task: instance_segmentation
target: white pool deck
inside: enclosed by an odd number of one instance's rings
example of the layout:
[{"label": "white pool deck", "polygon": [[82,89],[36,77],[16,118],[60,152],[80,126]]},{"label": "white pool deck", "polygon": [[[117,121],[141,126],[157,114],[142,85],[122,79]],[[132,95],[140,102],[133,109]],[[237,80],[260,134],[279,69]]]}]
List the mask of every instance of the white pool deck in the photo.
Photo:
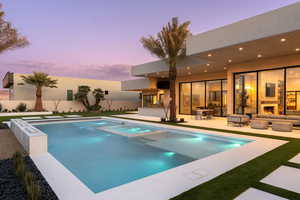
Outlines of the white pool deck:
[{"label": "white pool deck", "polygon": [[[167,200],[179,194],[216,177],[234,168],[286,143],[287,141],[270,139],[261,137],[256,137],[232,134],[228,133],[202,130],[183,127],[176,127],[168,125],[145,123],[148,124],[168,128],[191,131],[196,133],[200,132],[222,136],[250,139],[255,141],[234,149],[212,155],[160,173],[147,177],[98,193],[94,193],[90,190],[76,177],[51,155],[49,153],[39,156],[31,157],[44,176],[60,200],[122,200],[126,199],[135,200]],[[137,123],[145,124],[144,122],[133,121]]]},{"label": "white pool deck", "polygon": [[[245,132],[258,134],[269,135],[285,137],[294,138],[300,138],[300,129],[296,129],[291,132],[282,132],[272,131],[270,127],[268,130],[251,129],[249,126],[239,127],[228,126],[226,118],[216,117],[210,120],[194,120],[195,116],[187,115],[178,115],[178,118],[184,118],[186,122],[182,124],[185,125],[189,125],[203,127],[212,128],[223,129],[228,130]],[[121,117],[131,119],[137,119],[151,121],[157,121],[155,122],[161,121],[159,117],[144,116],[137,114],[125,114],[123,115],[114,115],[117,117]]]},{"label": "white pool deck", "polygon": [[250,188],[244,192],[236,198],[233,200],[287,200],[287,199],[271,194],[254,188]]}]

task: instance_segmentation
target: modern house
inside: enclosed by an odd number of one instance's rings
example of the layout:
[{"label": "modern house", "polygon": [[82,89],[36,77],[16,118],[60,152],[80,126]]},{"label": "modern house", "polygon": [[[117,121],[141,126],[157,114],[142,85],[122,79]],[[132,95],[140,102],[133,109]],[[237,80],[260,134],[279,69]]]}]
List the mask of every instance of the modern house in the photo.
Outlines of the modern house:
[{"label": "modern house", "polygon": [[[186,44],[187,52],[186,58],[178,62],[178,75],[176,83],[176,101],[178,114],[193,115],[198,108],[213,108],[216,116],[224,116],[235,113],[241,113],[287,115],[300,115],[300,3],[297,3],[209,31],[188,37]],[[162,109],[159,105],[168,89],[168,66],[160,59],[159,61],[133,66],[131,70],[132,75],[142,79],[122,81],[122,90],[129,91],[138,91],[142,93],[142,106],[139,110],[141,114],[158,116],[162,114]],[[247,103],[242,103],[244,98]]]}]

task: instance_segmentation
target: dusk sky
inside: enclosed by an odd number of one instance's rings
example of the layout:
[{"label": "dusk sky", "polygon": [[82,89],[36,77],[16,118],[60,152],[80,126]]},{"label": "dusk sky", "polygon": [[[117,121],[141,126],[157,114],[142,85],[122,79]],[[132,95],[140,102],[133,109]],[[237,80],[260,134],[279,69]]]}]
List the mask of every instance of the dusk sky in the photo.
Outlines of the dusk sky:
[{"label": "dusk sky", "polygon": [[194,34],[202,32],[231,23],[287,5],[298,2],[297,0],[175,0],[90,0],[1,0],[7,19],[12,22],[19,32],[27,37],[31,44],[25,48],[6,52],[0,55],[0,75],[1,79],[7,71],[19,73],[30,73],[34,71],[43,71],[53,75],[115,80],[124,80],[130,78],[129,70],[130,66],[156,60],[156,58],[150,55],[141,45],[139,41],[141,37],[157,33],[166,22],[176,15],[180,21],[191,20],[190,30]]}]

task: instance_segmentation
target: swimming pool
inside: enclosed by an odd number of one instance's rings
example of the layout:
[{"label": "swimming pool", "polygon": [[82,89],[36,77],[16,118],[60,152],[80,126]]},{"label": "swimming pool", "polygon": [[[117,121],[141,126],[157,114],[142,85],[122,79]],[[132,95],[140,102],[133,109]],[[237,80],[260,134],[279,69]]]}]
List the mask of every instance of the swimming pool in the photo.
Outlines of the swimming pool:
[{"label": "swimming pool", "polygon": [[[153,126],[115,120],[109,120],[105,120],[43,124],[34,126],[48,135],[48,151],[61,163],[88,187],[92,192],[97,193],[149,176],[159,173],[196,160],[202,158],[231,149],[236,148],[251,142],[251,140],[219,136],[215,136],[203,133],[197,133]],[[130,135],[144,133],[148,134],[137,137],[128,137],[103,130],[104,127]]]}]

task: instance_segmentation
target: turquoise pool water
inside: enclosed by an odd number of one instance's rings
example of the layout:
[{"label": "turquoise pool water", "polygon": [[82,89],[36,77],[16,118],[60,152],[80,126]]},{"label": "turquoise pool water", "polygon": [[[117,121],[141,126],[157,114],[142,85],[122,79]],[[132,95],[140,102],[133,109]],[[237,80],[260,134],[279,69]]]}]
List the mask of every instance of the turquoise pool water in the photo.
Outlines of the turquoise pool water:
[{"label": "turquoise pool water", "polygon": [[[120,121],[108,120],[100,120],[96,121],[90,121],[66,123],[53,123],[38,125],[34,125],[48,135],[48,151],[89,188],[95,193],[101,192],[114,187],[176,167],[207,156],[241,146],[250,142],[249,140],[235,138],[219,137],[201,133],[194,133],[170,129],[164,129],[153,126],[130,123],[121,124]],[[129,134],[141,133],[141,131],[148,131],[165,130],[163,133],[131,138],[115,134],[99,129],[102,127],[114,127],[119,131]]]}]

